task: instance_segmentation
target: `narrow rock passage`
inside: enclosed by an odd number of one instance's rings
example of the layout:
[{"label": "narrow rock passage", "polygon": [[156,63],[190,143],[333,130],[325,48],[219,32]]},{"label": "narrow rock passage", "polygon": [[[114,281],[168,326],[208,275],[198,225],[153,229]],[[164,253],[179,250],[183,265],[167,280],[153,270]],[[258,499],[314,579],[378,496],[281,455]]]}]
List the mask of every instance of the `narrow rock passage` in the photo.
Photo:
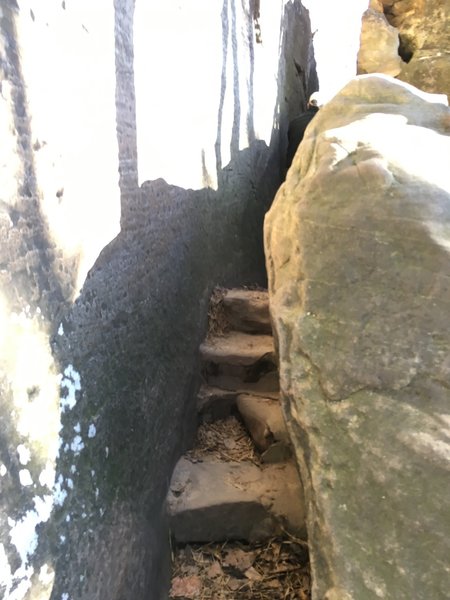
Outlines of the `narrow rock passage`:
[{"label": "narrow rock passage", "polygon": [[216,291],[213,296],[209,318],[209,335],[201,346],[203,384],[198,397],[199,424],[195,446],[180,459],[174,471],[167,500],[173,546],[173,574],[170,598],[210,600],[280,599],[310,599],[310,582],[302,486],[291,453],[290,444],[278,398],[278,372],[271,330],[267,291],[234,289]]}]

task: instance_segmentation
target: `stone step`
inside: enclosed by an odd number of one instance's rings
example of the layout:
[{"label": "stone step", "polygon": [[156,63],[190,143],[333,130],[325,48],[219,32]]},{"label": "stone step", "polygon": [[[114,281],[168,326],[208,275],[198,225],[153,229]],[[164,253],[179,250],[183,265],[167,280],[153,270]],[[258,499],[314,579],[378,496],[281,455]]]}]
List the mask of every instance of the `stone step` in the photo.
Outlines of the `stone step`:
[{"label": "stone step", "polygon": [[239,392],[234,390],[229,390],[207,385],[202,385],[197,396],[197,410],[201,421],[208,422],[212,422],[230,416],[236,406],[236,400]]},{"label": "stone step", "polygon": [[272,330],[269,309],[269,299],[267,291],[259,290],[236,289],[227,289],[222,300],[222,305],[225,318],[231,329],[243,332],[252,333],[271,334]]},{"label": "stone step", "polygon": [[279,398],[279,379],[277,370],[262,375],[255,381],[243,381],[242,377],[235,375],[229,375],[220,373],[216,374],[209,369],[205,369],[204,374],[205,381],[211,386],[230,392],[243,393],[258,395],[275,399]]},{"label": "stone step", "polygon": [[278,393],[279,388],[277,366],[272,337],[267,335],[252,335],[239,332],[231,332],[224,336],[208,339],[199,347],[203,363],[202,372],[204,380],[208,385],[224,389],[224,390],[273,395]]},{"label": "stone step", "polygon": [[291,456],[290,439],[287,431],[283,414],[279,402],[273,399],[244,394],[239,394],[236,399],[237,408],[257,448],[261,453],[262,462],[282,462],[286,460]]},{"label": "stone step", "polygon": [[210,542],[232,540],[246,540],[252,542],[269,539],[286,531],[295,536],[305,540],[305,511],[303,501],[303,492],[296,468],[291,462],[280,465],[265,465],[261,468],[249,462],[216,462],[210,461],[192,462],[182,457],[177,464],[173,474],[167,499],[167,508],[171,533],[178,543]]},{"label": "stone step", "polygon": [[256,447],[261,454],[261,462],[270,463],[283,462],[291,457],[290,439],[286,427],[283,414],[277,398],[242,393],[204,385],[199,389],[197,407],[200,421],[209,423],[226,418],[235,412],[239,413]]},{"label": "stone step", "polygon": [[212,363],[220,365],[227,364],[242,367],[249,367],[263,360],[276,364],[273,340],[272,335],[253,335],[241,332],[233,331],[221,336],[209,338],[202,343],[200,347],[200,352],[202,360],[206,363]]}]

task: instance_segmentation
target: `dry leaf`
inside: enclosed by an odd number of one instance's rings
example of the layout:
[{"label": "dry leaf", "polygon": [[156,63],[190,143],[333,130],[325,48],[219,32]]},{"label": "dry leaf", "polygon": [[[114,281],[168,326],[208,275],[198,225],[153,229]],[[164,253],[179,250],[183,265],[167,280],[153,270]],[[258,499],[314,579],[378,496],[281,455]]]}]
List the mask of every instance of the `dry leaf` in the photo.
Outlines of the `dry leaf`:
[{"label": "dry leaf", "polygon": [[228,565],[236,568],[240,571],[243,572],[252,566],[255,559],[255,554],[252,552],[246,552],[239,548],[235,548],[227,551],[226,557],[224,561],[224,565]]},{"label": "dry leaf", "polygon": [[234,578],[230,578],[228,582],[227,583],[228,588],[231,590],[235,591],[241,587],[242,585],[242,581],[238,579]]},{"label": "dry leaf", "polygon": [[223,575],[223,571],[221,565],[216,561],[215,560],[207,570],[207,573],[208,577],[214,578]]},{"label": "dry leaf", "polygon": [[199,597],[201,590],[202,585],[200,578],[196,575],[185,577],[174,577],[172,580],[172,587],[170,593],[170,598],[186,598],[194,600]]},{"label": "dry leaf", "polygon": [[280,580],[275,579],[265,582],[265,586],[266,588],[275,589],[280,589],[282,586],[281,582],[279,581]]},{"label": "dry leaf", "polygon": [[250,567],[250,568],[246,570],[244,574],[249,580],[254,581],[259,581],[263,579],[262,575],[253,567]]},{"label": "dry leaf", "polygon": [[236,442],[233,440],[229,438],[227,438],[223,440],[223,444],[227,450],[232,450],[236,448]]}]

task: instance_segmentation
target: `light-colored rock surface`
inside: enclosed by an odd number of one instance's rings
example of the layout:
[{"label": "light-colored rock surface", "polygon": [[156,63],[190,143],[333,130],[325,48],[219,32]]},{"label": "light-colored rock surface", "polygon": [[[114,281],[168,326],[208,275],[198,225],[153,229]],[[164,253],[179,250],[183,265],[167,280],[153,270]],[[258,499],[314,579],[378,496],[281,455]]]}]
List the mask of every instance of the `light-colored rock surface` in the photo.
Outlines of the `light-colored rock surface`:
[{"label": "light-colored rock surface", "polygon": [[302,492],[297,472],[292,464],[266,466],[262,469],[251,463],[198,462],[193,463],[183,458],[178,462],[172,477],[167,503],[171,531],[178,542],[203,542],[239,539],[254,541],[267,539],[281,533],[283,528],[295,535],[304,536],[304,508],[301,500]]},{"label": "light-colored rock surface", "polygon": [[266,451],[274,442],[282,442],[289,447],[289,438],[280,405],[278,401],[273,399],[242,394],[237,397],[237,408],[258,449],[262,452]]},{"label": "light-colored rock surface", "polygon": [[402,42],[400,52],[409,63],[404,64],[398,77],[426,91],[436,93],[445,93],[450,99],[450,0],[383,0],[386,16],[390,23],[398,29]]},{"label": "light-colored rock surface", "polygon": [[417,50],[408,64],[404,65],[399,75],[399,79],[410,83],[428,92],[443,93],[450,99],[450,46],[445,50],[437,50],[431,51],[427,49],[423,50]]},{"label": "light-colored rock surface", "polygon": [[269,308],[268,291],[237,289],[226,290],[223,299],[223,307],[225,315],[231,329],[251,333],[271,334],[271,326]]},{"label": "light-colored rock surface", "polygon": [[272,335],[254,335],[236,331],[231,331],[224,335],[207,339],[200,345],[200,353],[203,365],[203,378],[208,385],[225,390],[264,394],[267,392],[276,397],[278,390],[278,375]]},{"label": "light-colored rock surface", "polygon": [[316,117],[266,220],[265,235],[272,315],[279,348],[282,398],[305,488],[308,530],[314,582],[314,598],[365,600],[384,598],[425,600],[449,597],[450,514],[448,496],[450,461],[448,430],[450,366],[450,333],[447,325],[450,308],[450,194],[448,172],[450,161],[449,108],[438,99],[388,77],[363,76],[349,83]]},{"label": "light-colored rock surface", "polygon": [[370,0],[369,3],[369,7],[367,8],[374,10],[378,12],[383,12],[384,9],[382,0]]},{"label": "light-colored rock surface", "polygon": [[385,8],[385,12],[392,25],[398,28],[401,35],[412,51],[420,49],[437,49],[444,46],[448,49],[449,35],[448,25],[450,14],[450,0],[382,0]]},{"label": "light-colored rock surface", "polygon": [[241,332],[233,331],[219,337],[208,339],[201,344],[200,351],[202,360],[206,362],[212,362],[216,364],[230,364],[247,367],[253,365],[263,358],[274,362],[275,358],[272,335],[252,335]]},{"label": "light-colored rock surface", "polygon": [[389,24],[383,13],[373,9],[368,9],[363,15],[361,32],[360,47],[357,60],[357,70],[358,74],[376,73],[383,73],[388,75],[395,76],[399,74],[401,70],[403,62],[398,54],[399,40],[398,30]]}]

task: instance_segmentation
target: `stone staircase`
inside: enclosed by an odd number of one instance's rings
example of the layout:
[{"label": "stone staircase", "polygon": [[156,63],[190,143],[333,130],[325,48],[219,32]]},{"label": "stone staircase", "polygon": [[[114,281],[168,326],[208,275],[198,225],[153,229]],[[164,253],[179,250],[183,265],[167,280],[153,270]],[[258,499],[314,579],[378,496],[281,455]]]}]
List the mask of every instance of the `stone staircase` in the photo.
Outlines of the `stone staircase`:
[{"label": "stone staircase", "polygon": [[174,471],[167,499],[167,506],[171,532],[176,544],[222,542],[237,540],[253,543],[288,535],[301,540],[305,539],[303,494],[296,467],[291,456],[290,442],[278,400],[278,370],[271,329],[267,292],[238,289],[221,291],[211,321],[210,334],[200,347],[203,382],[198,398],[199,429],[197,446],[179,460]]}]

